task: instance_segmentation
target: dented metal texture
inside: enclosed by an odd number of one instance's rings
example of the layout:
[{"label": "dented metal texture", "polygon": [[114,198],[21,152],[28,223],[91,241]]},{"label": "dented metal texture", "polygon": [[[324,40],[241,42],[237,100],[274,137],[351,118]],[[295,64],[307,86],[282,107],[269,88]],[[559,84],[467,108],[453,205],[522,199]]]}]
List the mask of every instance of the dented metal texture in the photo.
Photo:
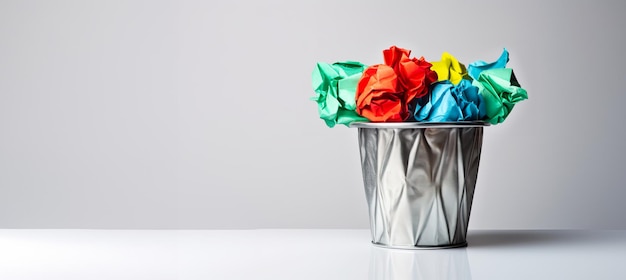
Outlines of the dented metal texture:
[{"label": "dented metal texture", "polygon": [[359,140],[363,177],[368,206],[373,243],[385,247],[412,249],[458,247],[466,245],[466,236],[479,164],[484,123],[471,124],[463,126],[448,125],[444,127],[428,126],[413,128],[386,128],[380,125],[353,125],[359,128]]}]

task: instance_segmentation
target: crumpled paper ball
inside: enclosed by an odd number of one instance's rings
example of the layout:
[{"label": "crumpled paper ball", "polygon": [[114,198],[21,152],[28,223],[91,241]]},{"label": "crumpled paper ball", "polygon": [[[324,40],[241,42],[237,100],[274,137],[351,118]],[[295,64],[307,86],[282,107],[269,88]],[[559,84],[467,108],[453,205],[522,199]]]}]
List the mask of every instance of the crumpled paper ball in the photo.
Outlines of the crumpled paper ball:
[{"label": "crumpled paper ball", "polygon": [[505,68],[509,60],[509,52],[504,48],[502,53],[499,58],[495,61],[490,63],[480,60],[473,62],[468,65],[468,73],[471,78],[475,80],[479,78],[480,73],[483,71],[492,69]]},{"label": "crumpled paper ball", "polygon": [[356,112],[360,115],[372,121],[379,122],[391,121],[396,122],[403,121],[408,113],[403,102],[404,92],[398,92],[398,78],[392,67],[382,64],[378,64],[370,67],[366,69],[357,87],[356,102],[357,107]]},{"label": "crumpled paper ball", "polygon": [[372,121],[379,122],[397,122],[407,120],[411,114],[409,106],[414,100],[428,94],[430,85],[437,80],[437,74],[430,69],[432,65],[423,58],[409,58],[411,51],[393,46],[383,52],[385,64],[373,65],[366,69],[358,85],[356,94],[357,102],[357,113]]},{"label": "crumpled paper ball", "polygon": [[383,51],[383,53],[385,64],[393,68],[398,77],[399,87],[400,91],[404,91],[407,104],[411,102],[415,98],[419,98],[427,94],[431,83],[437,81],[437,73],[431,70],[432,64],[428,62],[422,57],[418,58],[409,58],[411,51],[409,50],[393,46],[388,49]]},{"label": "crumpled paper ball", "polygon": [[357,121],[367,121],[367,119],[358,115],[356,109],[355,93],[358,82],[366,66],[358,62],[348,61],[330,64],[324,63],[318,63],[312,74],[312,86],[317,96],[310,98],[318,103],[318,111],[320,118],[324,120],[327,126],[333,127],[337,124],[343,124],[347,126],[351,123]]},{"label": "crumpled paper ball", "polygon": [[484,111],[482,97],[478,94],[479,89],[468,80],[462,78],[456,86],[448,80],[435,83],[432,87],[431,94],[417,101],[416,108],[414,114],[415,120],[422,122],[445,122],[468,121],[479,120],[483,118],[482,112]]},{"label": "crumpled paper ball", "polygon": [[484,104],[485,120],[493,124],[502,123],[508,116],[512,110],[515,104],[528,98],[526,90],[521,88],[511,68],[496,68],[482,71],[479,76],[472,84],[478,88],[478,92],[482,97]]},{"label": "crumpled paper ball", "polygon": [[435,71],[438,77],[438,81],[449,80],[452,84],[456,85],[460,83],[462,79],[467,78],[467,70],[465,66],[461,63],[453,56],[449,52],[444,52],[441,57],[441,60],[436,62],[432,62],[431,70]]}]

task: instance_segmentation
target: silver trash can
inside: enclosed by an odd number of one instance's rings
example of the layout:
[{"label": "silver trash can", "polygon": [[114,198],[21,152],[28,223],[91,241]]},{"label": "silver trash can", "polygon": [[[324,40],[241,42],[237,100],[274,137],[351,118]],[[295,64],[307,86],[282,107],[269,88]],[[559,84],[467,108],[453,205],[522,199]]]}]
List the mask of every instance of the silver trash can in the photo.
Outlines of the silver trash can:
[{"label": "silver trash can", "polygon": [[478,170],[482,143],[483,127],[489,124],[482,122],[431,123],[370,123],[358,122],[350,125],[358,130],[362,170],[366,197],[369,209],[370,226],[373,244],[385,247],[408,249],[427,249],[461,247],[467,245],[466,236]]}]

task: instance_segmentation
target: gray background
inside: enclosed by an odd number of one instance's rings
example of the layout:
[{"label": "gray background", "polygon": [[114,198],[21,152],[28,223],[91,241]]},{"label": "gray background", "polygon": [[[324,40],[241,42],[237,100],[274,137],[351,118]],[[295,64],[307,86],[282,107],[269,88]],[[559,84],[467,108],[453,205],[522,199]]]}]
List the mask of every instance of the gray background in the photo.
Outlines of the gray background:
[{"label": "gray background", "polygon": [[413,50],[413,54],[435,62],[445,50],[467,64],[477,59],[494,60],[505,46],[511,53],[510,65],[531,98],[517,106],[506,123],[486,129],[483,153],[470,228],[481,229],[626,228],[626,186],[624,114],[625,1],[329,1],[232,1],[222,4],[186,1],[4,1],[0,2],[0,228],[367,228],[367,213],[361,178],[355,130],[342,127],[329,129],[318,119],[309,77],[316,61],[357,60],[367,64],[382,63],[382,50],[394,44]]}]

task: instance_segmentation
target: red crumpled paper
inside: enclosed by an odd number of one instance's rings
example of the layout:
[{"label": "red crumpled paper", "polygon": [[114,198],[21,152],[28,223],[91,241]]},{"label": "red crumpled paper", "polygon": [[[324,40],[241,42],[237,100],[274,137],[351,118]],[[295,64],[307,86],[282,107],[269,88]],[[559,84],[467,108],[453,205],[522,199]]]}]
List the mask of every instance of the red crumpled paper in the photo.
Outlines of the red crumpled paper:
[{"label": "red crumpled paper", "polygon": [[422,57],[418,59],[409,57],[411,51],[393,46],[383,52],[385,64],[374,65],[367,68],[364,72],[358,84],[356,96],[357,113],[371,121],[382,122],[404,121],[410,117],[409,104],[414,100],[428,94],[430,84],[437,81],[437,73],[429,69],[433,66]]}]

